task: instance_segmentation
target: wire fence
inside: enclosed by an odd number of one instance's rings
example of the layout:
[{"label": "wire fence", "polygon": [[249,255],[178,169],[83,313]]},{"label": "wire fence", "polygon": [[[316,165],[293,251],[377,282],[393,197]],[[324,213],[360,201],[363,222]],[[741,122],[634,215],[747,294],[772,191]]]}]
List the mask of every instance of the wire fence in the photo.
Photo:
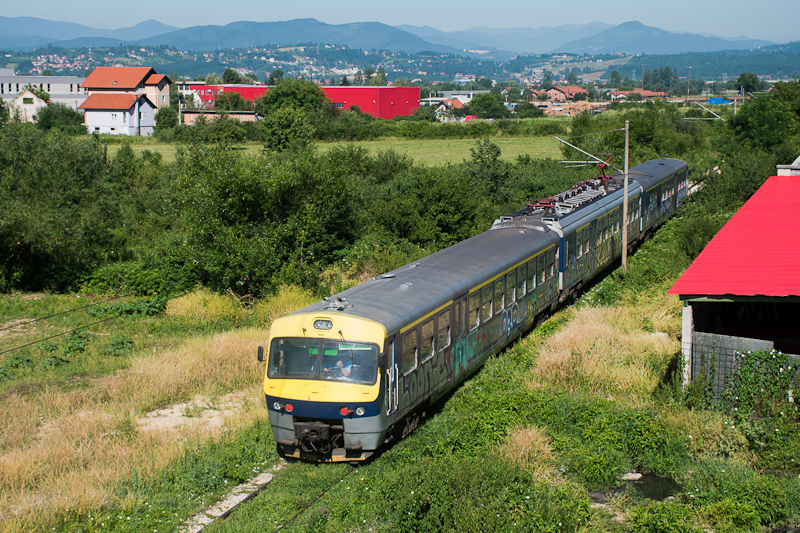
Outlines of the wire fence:
[{"label": "wire fence", "polygon": [[[692,339],[691,352],[691,380],[696,381],[702,379],[706,379],[706,388],[711,390],[711,401],[717,404],[728,384],[738,382],[743,362],[742,354],[758,351],[771,351],[774,347],[774,342],[763,340],[695,332]],[[788,355],[789,360],[795,362],[800,361],[798,356]],[[794,381],[800,380],[800,371],[798,371]]]}]

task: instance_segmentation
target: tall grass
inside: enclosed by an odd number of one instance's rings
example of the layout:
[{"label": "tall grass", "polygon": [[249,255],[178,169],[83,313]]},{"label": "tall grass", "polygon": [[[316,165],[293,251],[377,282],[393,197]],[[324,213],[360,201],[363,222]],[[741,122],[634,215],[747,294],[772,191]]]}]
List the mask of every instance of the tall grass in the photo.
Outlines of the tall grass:
[{"label": "tall grass", "polygon": [[569,389],[582,389],[596,394],[617,395],[643,399],[652,393],[661,378],[662,369],[666,368],[669,360],[679,349],[679,342],[665,332],[677,330],[679,304],[671,299],[664,300],[637,308],[619,307],[584,307],[577,310],[568,325],[547,339],[532,370],[531,386],[548,383]]},{"label": "tall grass", "polygon": [[[13,387],[0,398],[0,419],[4,422],[0,437],[0,531],[39,529],[50,523],[55,516],[69,512],[84,512],[115,503],[115,488],[121,479],[153,474],[180,456],[186,443],[215,439],[227,431],[251,426],[268,415],[261,405],[260,385],[263,369],[256,361],[256,347],[265,342],[269,331],[255,326],[243,329],[188,338],[167,348],[133,356],[127,368],[110,375],[102,375],[82,381],[79,388],[47,384]],[[180,423],[163,427],[148,422],[147,412],[200,396],[210,408],[216,407],[224,394],[238,391],[243,399],[241,407],[221,424],[208,424],[200,415],[205,408],[195,406]],[[241,318],[241,307],[228,296],[213,295],[201,291],[177,300],[168,313],[195,321]],[[298,290],[286,289],[276,297],[255,306],[263,316],[278,316],[306,304],[309,296]]]}]

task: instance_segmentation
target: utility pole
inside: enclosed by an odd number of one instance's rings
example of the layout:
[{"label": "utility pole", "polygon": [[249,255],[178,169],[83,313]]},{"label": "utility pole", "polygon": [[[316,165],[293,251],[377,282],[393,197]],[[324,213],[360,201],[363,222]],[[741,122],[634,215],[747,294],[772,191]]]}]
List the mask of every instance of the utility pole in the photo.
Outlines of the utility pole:
[{"label": "utility pole", "polygon": [[642,64],[642,70],[641,83],[642,95],[644,98],[644,88],[643,84],[644,78],[644,72],[645,64]]},{"label": "utility pole", "polygon": [[621,261],[623,274],[625,274],[627,269],[627,242],[628,204],[628,191],[629,150],[629,121],[625,120],[625,143],[624,166],[624,181],[622,227],[622,259]]},{"label": "utility pole", "polygon": [[687,88],[687,104],[689,103],[690,91],[691,67],[692,68],[690,65],[688,68]]}]

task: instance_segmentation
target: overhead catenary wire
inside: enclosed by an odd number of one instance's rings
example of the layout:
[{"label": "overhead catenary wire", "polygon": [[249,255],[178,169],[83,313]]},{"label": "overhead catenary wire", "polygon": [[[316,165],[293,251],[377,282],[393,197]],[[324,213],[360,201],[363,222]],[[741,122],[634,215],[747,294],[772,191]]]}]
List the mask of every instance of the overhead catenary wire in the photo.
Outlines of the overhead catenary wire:
[{"label": "overhead catenary wire", "polygon": [[80,307],[56,313],[46,316],[28,320],[23,322],[17,322],[12,325],[2,328],[0,328],[0,331],[3,331],[34,323],[43,320],[89,308],[90,307],[122,298],[122,296],[115,296],[115,297],[100,301]]}]

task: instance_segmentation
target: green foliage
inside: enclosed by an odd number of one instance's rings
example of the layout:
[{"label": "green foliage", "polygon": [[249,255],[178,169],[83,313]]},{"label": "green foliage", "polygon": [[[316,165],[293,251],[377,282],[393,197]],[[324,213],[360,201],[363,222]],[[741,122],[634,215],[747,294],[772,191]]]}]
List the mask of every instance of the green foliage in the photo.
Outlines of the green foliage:
[{"label": "green foliage", "polygon": [[633,510],[631,523],[633,531],[651,533],[701,533],[704,529],[698,525],[692,510],[673,501],[665,501],[661,502],[652,502],[638,507]]},{"label": "green foliage", "polygon": [[314,133],[304,111],[289,107],[283,107],[276,110],[265,119],[264,124],[266,142],[265,148],[272,151],[281,152],[301,149],[308,145]]},{"label": "green foliage", "polygon": [[[260,422],[236,434],[227,434],[218,440],[203,445],[187,443],[184,454],[162,471],[155,474],[140,473],[134,466],[132,474],[117,486],[117,499],[97,511],[72,510],[57,518],[58,530],[70,533],[100,529],[117,533],[171,530],[203,507],[214,502],[233,487],[270,468],[277,460],[272,432],[267,422]],[[124,419],[119,426],[124,437],[125,428],[131,429]]]},{"label": "green foliage", "polygon": [[84,352],[89,342],[89,334],[77,331],[73,331],[66,336],[60,345],[52,343],[41,344],[37,347],[43,351],[52,354],[43,363],[45,368],[52,369],[70,362],[74,356]]},{"label": "green foliage", "polygon": [[83,114],[62,103],[50,103],[38,111],[36,117],[36,126],[40,129],[46,131],[52,130],[61,132],[72,135],[83,135],[87,134],[87,128],[83,125],[84,119]]},{"label": "green foliage", "polygon": [[764,468],[786,470],[794,472],[800,470],[800,410],[794,402],[790,402],[790,390],[796,390],[800,381],[798,374],[800,362],[778,351],[741,353],[737,374],[729,378],[721,399],[721,407],[726,410],[748,440],[759,458],[759,462]]},{"label": "green foliage", "polygon": [[311,112],[324,109],[328,106],[327,98],[320,88],[314,82],[287,78],[280,81],[273,87],[260,99],[255,102],[255,110],[266,117],[281,108],[288,107],[307,112]]},{"label": "green foliage", "polygon": [[473,114],[480,118],[490,118],[495,119],[506,118],[511,115],[509,109],[505,107],[503,97],[498,93],[480,93],[475,95],[470,101],[467,107],[468,114]]},{"label": "green foliage", "polygon": [[241,96],[240,93],[233,91],[225,91],[218,94],[214,101],[214,108],[219,111],[251,111],[253,108],[253,103]]},{"label": "green foliage", "polygon": [[155,316],[163,313],[167,302],[167,298],[155,298],[153,299],[146,299],[103,306],[98,306],[93,308],[89,311],[92,316]]},{"label": "green foliage", "polygon": [[748,141],[762,148],[770,149],[782,144],[787,138],[800,134],[800,117],[793,112],[792,106],[789,102],[780,100],[771,95],[762,95],[750,99],[739,109],[737,114],[730,118],[729,124],[733,134],[743,141]]},{"label": "green foliage", "polygon": [[155,131],[158,132],[176,127],[178,124],[178,112],[171,107],[162,107],[156,112],[155,119]]},{"label": "green foliage", "polygon": [[102,354],[118,357],[130,355],[135,349],[135,342],[131,339],[123,335],[115,335],[109,339],[109,342]]}]

